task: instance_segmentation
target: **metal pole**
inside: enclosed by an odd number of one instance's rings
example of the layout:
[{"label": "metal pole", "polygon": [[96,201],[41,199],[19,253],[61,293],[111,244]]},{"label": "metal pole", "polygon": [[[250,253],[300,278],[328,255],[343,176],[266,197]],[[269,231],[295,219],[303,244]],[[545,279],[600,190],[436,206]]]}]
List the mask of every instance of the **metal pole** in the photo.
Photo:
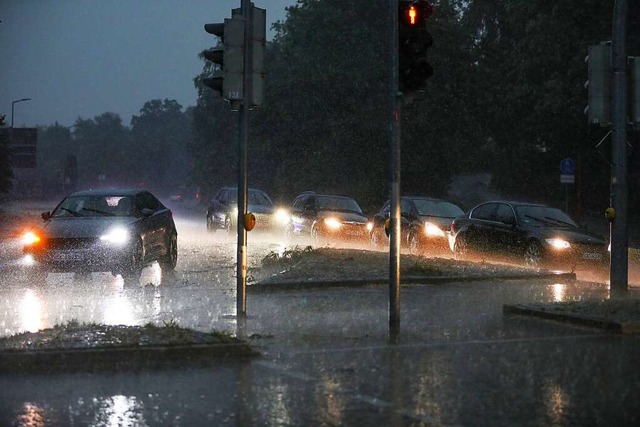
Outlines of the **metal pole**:
[{"label": "metal pole", "polygon": [[611,206],[615,209],[616,215],[611,224],[611,257],[610,280],[610,296],[614,298],[627,296],[628,290],[628,200],[626,131],[627,119],[626,40],[627,0],[616,0],[614,10],[612,45],[612,97],[611,101],[612,121],[612,154],[613,164],[611,170]]},{"label": "metal pole", "polygon": [[12,101],[11,124],[11,128],[15,127],[14,126],[14,106],[15,104],[20,102],[27,101],[31,100],[31,98],[23,98],[21,99]]},{"label": "metal pole", "polygon": [[243,75],[243,99],[239,114],[238,174],[238,191],[237,242],[237,313],[240,329],[243,330],[246,319],[246,293],[247,263],[247,232],[244,226],[244,217],[247,212],[247,156],[249,121],[249,109],[252,97],[251,77],[252,61],[251,43],[252,35],[252,3],[248,0],[242,0],[241,4],[244,23]]},{"label": "metal pole", "polygon": [[389,327],[390,341],[393,343],[397,342],[400,330],[400,196],[400,128],[401,100],[398,88],[398,0],[390,0],[391,29],[390,34],[390,89],[389,96],[391,117],[390,118],[389,166],[390,206],[390,249],[389,258],[390,262],[389,277]]}]

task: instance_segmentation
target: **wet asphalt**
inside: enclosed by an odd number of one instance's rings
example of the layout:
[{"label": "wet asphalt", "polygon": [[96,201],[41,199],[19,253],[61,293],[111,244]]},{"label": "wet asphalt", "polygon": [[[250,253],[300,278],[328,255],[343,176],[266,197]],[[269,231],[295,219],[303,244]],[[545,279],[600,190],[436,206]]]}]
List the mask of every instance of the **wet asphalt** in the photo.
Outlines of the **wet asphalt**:
[{"label": "wet asphalt", "polygon": [[[392,425],[529,426],[640,425],[640,338],[524,316],[504,316],[502,307],[507,304],[607,297],[609,288],[605,284],[542,279],[415,284],[402,286],[400,334],[396,343],[391,341],[388,324],[388,286],[248,293],[246,326],[239,330],[235,310],[235,248],[229,243],[212,244],[194,233],[184,232],[177,272],[166,276],[154,268],[145,269],[139,286],[130,287],[105,272],[79,278],[68,275],[49,275],[44,285],[27,284],[14,260],[15,244],[4,240],[0,265],[0,332],[5,335],[32,328],[47,327],[73,319],[116,324],[176,322],[182,326],[207,331],[212,329],[242,334],[262,355],[253,359],[217,361],[206,367],[180,366],[173,369],[129,371],[110,373],[22,374],[0,375],[0,425],[138,425],[233,426]],[[274,248],[267,244],[249,255],[250,270],[264,252]]]}]

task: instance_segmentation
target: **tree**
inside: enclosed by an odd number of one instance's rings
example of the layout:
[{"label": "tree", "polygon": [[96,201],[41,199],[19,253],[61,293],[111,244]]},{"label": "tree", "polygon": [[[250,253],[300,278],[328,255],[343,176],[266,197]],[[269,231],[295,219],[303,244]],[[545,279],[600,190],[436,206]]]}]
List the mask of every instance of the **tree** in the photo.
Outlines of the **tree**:
[{"label": "tree", "polygon": [[136,169],[138,173],[138,180],[145,183],[145,185],[159,192],[167,192],[184,184],[190,172],[190,162],[187,156],[187,145],[190,124],[186,115],[182,111],[182,107],[176,100],[148,100],[140,110],[140,116],[132,116],[131,123],[132,149],[134,156],[138,161]]}]

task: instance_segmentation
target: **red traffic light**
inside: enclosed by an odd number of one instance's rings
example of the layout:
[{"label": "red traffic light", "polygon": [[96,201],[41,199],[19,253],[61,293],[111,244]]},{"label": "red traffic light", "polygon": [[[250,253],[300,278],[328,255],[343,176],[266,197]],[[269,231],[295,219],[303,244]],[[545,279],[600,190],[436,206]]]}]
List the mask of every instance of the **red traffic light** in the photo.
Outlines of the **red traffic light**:
[{"label": "red traffic light", "polygon": [[415,0],[411,1],[400,1],[400,16],[407,26],[412,27],[418,27],[426,25],[426,20],[433,14],[434,10],[433,6],[425,0]]}]

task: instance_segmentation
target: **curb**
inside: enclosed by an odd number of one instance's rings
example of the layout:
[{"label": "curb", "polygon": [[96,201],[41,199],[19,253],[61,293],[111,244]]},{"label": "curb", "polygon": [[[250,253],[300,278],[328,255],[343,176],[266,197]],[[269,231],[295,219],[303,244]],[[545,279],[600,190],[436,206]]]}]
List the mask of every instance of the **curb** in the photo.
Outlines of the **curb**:
[{"label": "curb", "polygon": [[618,322],[613,320],[587,316],[583,315],[571,314],[547,311],[541,308],[534,308],[524,305],[503,305],[503,314],[508,315],[522,315],[535,317],[583,326],[601,329],[612,332],[624,334],[631,334],[640,333],[640,323],[636,322]]},{"label": "curb", "polygon": [[155,345],[116,347],[110,346],[87,348],[30,350],[6,350],[0,351],[0,374],[16,373],[88,372],[119,370],[149,370],[196,365],[201,366],[223,359],[243,360],[261,355],[246,343],[210,343],[208,344],[178,345]]},{"label": "curb", "polygon": [[[326,280],[316,280],[288,279],[276,282],[259,282],[253,285],[247,286],[247,293],[262,293],[274,291],[307,290],[318,290],[330,288],[364,288],[390,284],[388,278],[373,277],[369,278]],[[456,282],[465,282],[495,280],[515,280],[548,279],[576,280],[576,273],[552,273],[521,274],[511,274],[488,276],[449,276],[445,277],[439,276],[411,276],[401,277],[400,281],[402,285],[425,285],[442,284]]]}]

